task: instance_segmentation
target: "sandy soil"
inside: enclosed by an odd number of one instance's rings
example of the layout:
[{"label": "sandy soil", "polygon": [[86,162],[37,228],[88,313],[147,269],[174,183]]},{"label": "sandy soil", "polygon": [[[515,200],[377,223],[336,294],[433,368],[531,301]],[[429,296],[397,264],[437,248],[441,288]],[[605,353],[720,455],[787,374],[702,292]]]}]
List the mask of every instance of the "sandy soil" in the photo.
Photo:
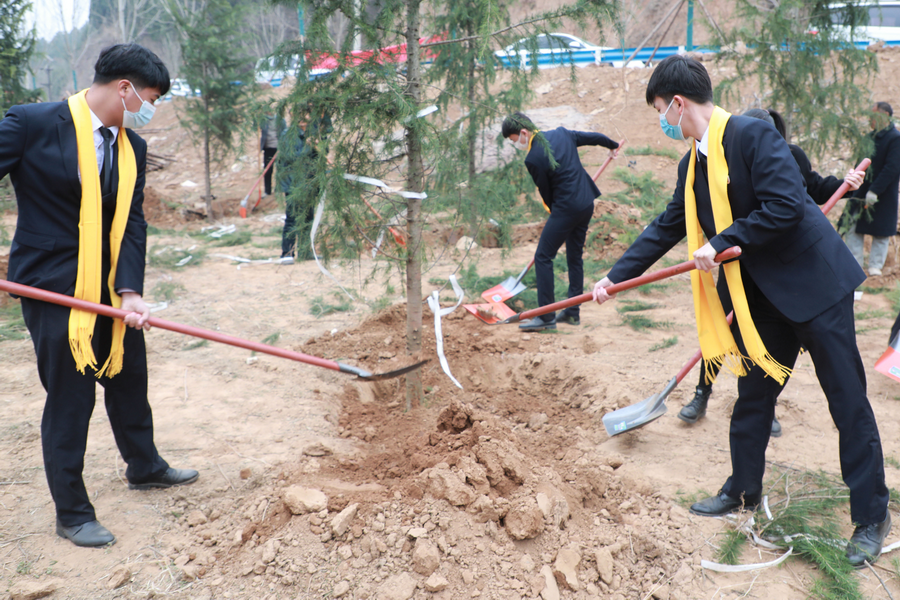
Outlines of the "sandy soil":
[{"label": "sandy soil", "polygon": [[[735,378],[724,374],[716,386],[707,418],[689,427],[673,416],[693,392],[696,370],[669,397],[670,414],[642,429],[609,439],[600,416],[658,392],[697,348],[688,279],[683,275],[647,295],[622,295],[658,304],[647,315],[670,326],[637,333],[624,325],[614,305],[584,307],[581,327],[561,326],[556,333],[522,335],[514,326],[487,326],[459,309],[443,319],[443,341],[450,368],[464,389],[456,388],[434,359],[435,336],[430,317],[426,326],[425,405],[405,414],[401,380],[361,384],[348,375],[154,329],[147,336],[157,446],[172,466],[199,468],[202,477],[191,487],[149,492],[129,491],[101,401],[93,417],[84,476],[101,521],[119,537],[114,547],[82,550],[54,536],[54,513],[42,471],[39,432],[43,397],[29,340],[1,342],[0,386],[0,560],[4,591],[12,598],[333,598],[552,598],[557,587],[562,598],[805,598],[817,574],[802,561],[791,559],[780,568],[743,574],[719,574],[700,569],[700,559],[713,559],[725,522],[690,516],[679,501],[686,495],[716,491],[730,471],[727,428],[735,391]],[[217,248],[197,233],[208,223],[181,209],[199,201],[199,189],[181,186],[185,179],[201,183],[199,161],[166,104],[148,137],[153,151],[178,160],[148,177],[148,216],[159,231],[150,237],[151,256],[165,249],[200,247],[208,252],[201,265],[179,268],[147,267],[148,299],[172,298],[156,316],[254,340],[273,339],[275,345],[384,372],[404,366],[404,307],[396,293],[399,278],[363,285],[372,266],[368,259],[331,268],[338,279],[372,305],[386,297],[391,306],[377,311],[361,301],[348,310],[317,318],[309,313],[316,298],[337,304],[338,288],[311,263],[239,265],[214,253],[260,258],[277,255],[279,209],[270,198],[246,221],[235,218],[236,205],[254,180],[255,157],[236,161],[217,174],[215,192],[227,222],[254,234],[245,246]],[[588,68],[574,90],[562,71],[544,72],[534,107],[568,105],[593,118],[593,128],[638,145],[684,148],[661,137],[655,115],[642,100],[647,72]],[[785,436],[770,443],[770,462],[837,473],[837,437],[809,358],[803,356],[778,406]],[[900,387],[870,368],[885,349],[893,314],[884,294],[866,294],[858,304],[858,337],[887,458],[900,457],[893,425],[900,417]],[[477,247],[469,257],[483,274],[519,270],[533,254],[538,225],[523,227],[512,252]],[[674,160],[638,155],[631,165],[673,182]],[[614,257],[623,250],[610,230],[589,251],[593,257]],[[900,273],[894,245],[883,277],[866,285],[894,287]],[[427,277],[444,277],[455,270],[462,253],[451,253],[435,264]],[[896,79],[883,61],[877,93],[894,98]],[[859,573],[867,597],[888,597],[871,571]],[[877,573],[896,596],[900,585],[885,556]],[[768,552],[749,547],[742,562],[771,560]],[[847,157],[836,156],[821,172],[843,171]],[[888,486],[900,488],[900,470],[888,465]],[[602,162],[602,152],[590,151],[584,160],[588,170]],[[599,200],[595,214],[625,210],[610,203]],[[679,343],[655,352],[649,348],[675,335]],[[669,254],[670,261],[685,260],[686,248],[680,245]],[[16,216],[5,214],[1,223],[11,232]],[[600,189],[616,189],[607,177]],[[250,140],[245,156],[256,157]],[[471,300],[483,290],[465,290]]]}]

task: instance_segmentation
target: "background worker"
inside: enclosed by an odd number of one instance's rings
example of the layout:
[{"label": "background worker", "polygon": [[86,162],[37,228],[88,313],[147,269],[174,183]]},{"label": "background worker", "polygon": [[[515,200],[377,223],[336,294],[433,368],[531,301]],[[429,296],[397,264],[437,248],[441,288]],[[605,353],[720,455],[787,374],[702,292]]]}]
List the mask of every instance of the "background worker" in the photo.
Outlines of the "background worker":
[{"label": "background worker", "polygon": [[[535,269],[539,307],[555,303],[553,261],[561,246],[565,242],[569,282],[567,298],[583,294],[583,251],[588,227],[593,214],[594,202],[601,192],[582,166],[577,147],[589,145],[606,147],[613,158],[617,157],[619,144],[601,133],[573,131],[561,127],[541,133],[525,114],[517,112],[504,119],[501,134],[519,150],[526,152],[525,165],[540,193],[545,207],[550,214],[541,234],[535,256]],[[519,329],[526,330],[555,329],[557,321],[578,326],[580,322],[579,305],[565,309],[558,317],[555,313],[539,316],[521,323]]]},{"label": "background worker", "polygon": [[900,133],[891,120],[893,110],[888,102],[879,102],[874,105],[870,123],[873,131],[869,135],[874,143],[874,152],[868,176],[851,201],[847,203],[841,219],[841,227],[850,229],[843,235],[847,244],[860,266],[864,268],[864,236],[871,235],[872,240],[868,263],[868,275],[880,277],[886,259],[891,235],[897,234],[898,202],[898,185],[900,181]]},{"label": "background worker", "polygon": [[[785,141],[773,127],[757,119],[732,115],[713,104],[712,84],[703,64],[693,59],[675,54],[660,62],[651,75],[645,95],[648,103],[658,111],[660,125],[666,136],[680,140],[693,137],[692,149],[679,163],[677,184],[671,201],[594,288],[594,298],[599,304],[611,298],[606,287],[640,275],[684,238],[699,270],[690,272],[697,324],[703,357],[714,364],[726,363],[740,378],[729,432],[732,472],[717,494],[693,504],[689,511],[700,516],[720,516],[760,505],[775,400],[797,358],[801,344],[810,353],[838,433],[842,476],[850,491],[851,519],[856,528],[845,550],[849,564],[858,568],[877,559],[891,527],[882,446],[873,411],[866,395],[865,369],[856,342],[853,309],[853,291],[864,279],[864,274],[826,217],[807,195],[800,173]],[[709,271],[719,266],[736,316],[730,328],[725,325],[727,317]],[[714,257],[734,245],[742,249],[740,259],[720,266]]]},{"label": "background worker", "polygon": [[97,303],[118,307],[130,313],[122,321],[22,297],[22,313],[36,351],[38,374],[47,393],[41,426],[41,436],[45,473],[56,510],[56,533],[79,546],[99,547],[114,543],[116,538],[98,522],[82,476],[90,419],[94,408],[97,382],[104,387],[106,410],[119,451],[127,466],[125,474],[130,489],[165,488],[195,482],[198,471],[173,469],[160,456],[154,443],[152,414],[148,399],[147,365],[143,329],[149,329],[150,310],[142,299],[147,227],[143,214],[147,145],[132,129],[148,124],[155,110],[152,103],[169,91],[169,71],[155,54],[136,44],[120,44],[104,49],[96,62],[92,87],[62,102],[13,106],[0,123],[0,178],[9,173],[15,190],[19,214],[9,259],[8,280]]},{"label": "background worker", "polygon": [[[287,125],[283,117],[277,116],[273,113],[268,113],[264,118],[260,130],[260,149],[263,154],[263,168],[265,168],[276,154],[279,146],[279,141],[287,129]],[[273,175],[276,165],[274,165],[266,171],[264,177],[264,195],[267,196],[272,193],[272,183]]]},{"label": "background worker", "polygon": [[[326,112],[308,121],[304,120],[299,121],[282,137],[281,152],[277,160],[279,186],[285,197],[285,218],[282,237],[282,252],[279,262],[283,264],[292,264],[294,260],[294,250],[299,236],[298,260],[309,260],[313,258],[312,245],[308,238],[320,192],[316,168],[320,154],[318,148],[325,141],[332,130],[332,121]],[[303,182],[302,188],[296,185]]]},{"label": "background worker", "polygon": [[[824,205],[845,181],[850,185],[850,190],[857,190],[863,182],[864,172],[851,169],[843,181],[833,176],[824,177],[812,170],[810,161],[802,149],[795,144],[787,144],[799,168],[806,187],[807,194],[819,205]],[[712,390],[712,381],[707,378],[707,369],[711,370],[713,381],[719,370],[718,366],[701,361],[699,379],[693,399],[682,408],[677,416],[681,420],[691,425],[705,415],[709,398]],[[781,136],[786,140],[786,127],[781,115],[773,109],[749,109],[743,116],[760,119],[774,126]],[[776,417],[772,420],[771,437],[780,437],[783,429]],[[728,301],[727,289],[719,294],[726,313],[731,312],[732,308]],[[724,287],[724,280],[720,280],[717,285]]]}]

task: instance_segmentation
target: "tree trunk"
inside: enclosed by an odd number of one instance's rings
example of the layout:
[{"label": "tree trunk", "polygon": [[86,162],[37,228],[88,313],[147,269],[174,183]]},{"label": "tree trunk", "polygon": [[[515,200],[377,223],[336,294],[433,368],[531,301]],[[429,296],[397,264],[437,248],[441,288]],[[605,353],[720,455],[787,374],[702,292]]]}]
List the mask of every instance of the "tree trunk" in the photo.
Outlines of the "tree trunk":
[{"label": "tree trunk", "polygon": [[[210,158],[210,133],[208,123],[204,127],[204,154],[206,202],[207,212],[207,217],[211,222],[214,217],[212,203],[211,185]],[[208,119],[209,113],[209,106],[207,97],[204,94],[204,107]]]},{"label": "tree trunk", "polygon": [[[476,157],[477,122],[474,117],[475,111],[475,91],[476,86],[475,75],[475,60],[469,60],[467,78],[467,109],[469,113],[467,128],[468,176],[467,189],[470,199],[470,237],[476,238],[478,220],[477,215],[477,203],[475,195]],[[475,54],[474,50],[475,40],[467,41],[470,57]],[[467,35],[471,36],[474,32],[466,31]]]},{"label": "tree trunk", "polygon": [[[423,315],[421,282],[422,272],[422,200],[417,198],[409,198],[407,204],[407,229],[409,236],[406,261],[407,335],[407,351],[409,356],[419,359],[422,349],[422,319]],[[419,14],[420,0],[407,0],[407,94],[412,104],[417,108],[421,100],[420,79]],[[424,171],[421,141],[417,123],[415,119],[405,132],[407,145],[407,190],[417,192],[424,192]],[[406,376],[406,406],[407,410],[419,405],[423,395],[423,387],[420,370],[415,370]]]}]

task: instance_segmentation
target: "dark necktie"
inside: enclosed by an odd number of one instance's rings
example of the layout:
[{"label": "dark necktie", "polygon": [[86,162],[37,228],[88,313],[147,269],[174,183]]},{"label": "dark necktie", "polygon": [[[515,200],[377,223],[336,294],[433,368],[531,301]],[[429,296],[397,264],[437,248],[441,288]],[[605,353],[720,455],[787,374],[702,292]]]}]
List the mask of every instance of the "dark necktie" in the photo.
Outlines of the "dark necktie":
[{"label": "dark necktie", "polygon": [[105,195],[112,191],[112,169],[111,165],[112,159],[112,151],[111,142],[113,135],[111,131],[105,127],[101,127],[100,132],[103,137],[103,161],[102,194]]},{"label": "dark necktie", "polygon": [[699,158],[699,162],[703,172],[705,178],[708,180],[708,163],[706,155],[698,151],[697,154]]}]

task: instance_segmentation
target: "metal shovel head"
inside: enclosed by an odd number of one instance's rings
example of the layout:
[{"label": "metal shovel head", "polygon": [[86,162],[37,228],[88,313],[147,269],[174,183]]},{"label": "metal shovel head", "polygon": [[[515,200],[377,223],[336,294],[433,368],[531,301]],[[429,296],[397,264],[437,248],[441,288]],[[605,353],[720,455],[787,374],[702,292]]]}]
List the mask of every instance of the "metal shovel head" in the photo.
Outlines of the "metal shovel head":
[{"label": "metal shovel head", "polygon": [[390,379],[398,377],[417,369],[429,362],[429,358],[393,371],[377,374],[373,374],[357,371],[357,378],[366,381],[378,381]]},{"label": "metal shovel head", "polygon": [[513,297],[526,290],[527,286],[522,283],[515,277],[510,277],[499,284],[483,292],[481,295],[486,301],[496,303],[503,302]]},{"label": "metal shovel head", "polygon": [[602,417],[603,424],[609,436],[614,436],[643,426],[664,415],[668,411],[665,402],[667,397],[677,384],[677,378],[672,378],[662,392],[653,395],[642,401],[608,413]]},{"label": "metal shovel head", "polygon": [[518,314],[502,302],[497,303],[493,302],[485,304],[481,304],[463,305],[463,308],[472,314],[477,318],[488,324],[496,324],[502,320]]}]

